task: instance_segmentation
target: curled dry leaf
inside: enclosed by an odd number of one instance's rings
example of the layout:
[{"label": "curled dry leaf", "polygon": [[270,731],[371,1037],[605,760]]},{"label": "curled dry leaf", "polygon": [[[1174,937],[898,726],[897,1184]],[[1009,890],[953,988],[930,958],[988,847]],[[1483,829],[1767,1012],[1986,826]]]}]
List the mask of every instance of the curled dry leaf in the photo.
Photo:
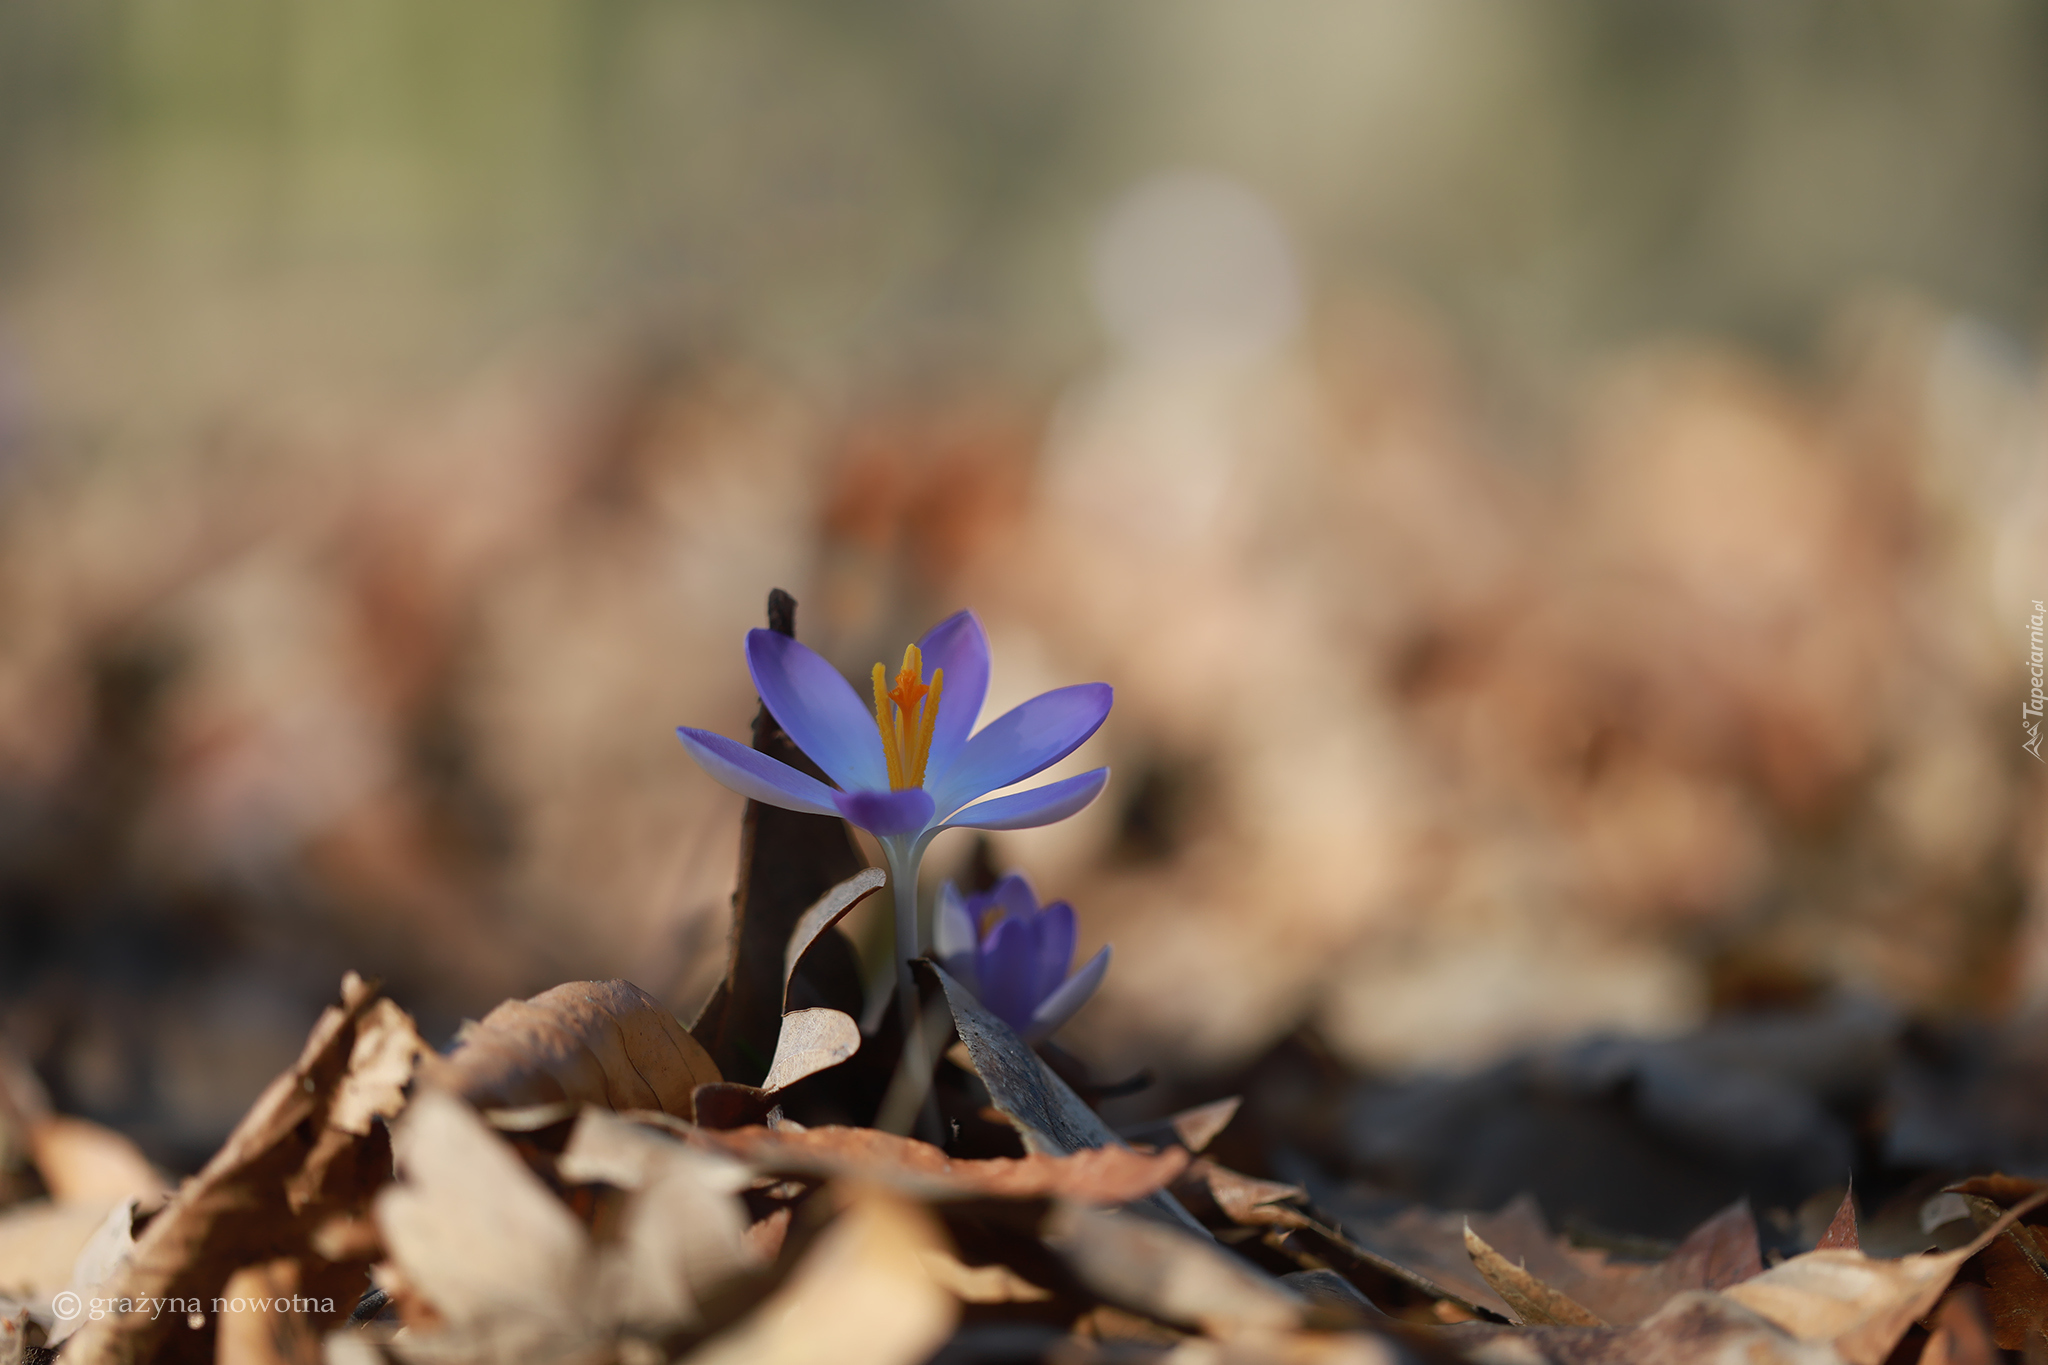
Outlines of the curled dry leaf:
[{"label": "curled dry leaf", "polygon": [[854,1184],[844,1191],[846,1206],[815,1241],[783,1285],[747,1319],[686,1358],[688,1365],[811,1365],[824,1360],[840,1365],[912,1365],[927,1360],[947,1338],[960,1313],[955,1297],[933,1281],[923,1262],[928,1255],[952,1255],[943,1233],[930,1214],[909,1200],[876,1186]]},{"label": "curled dry leaf", "polygon": [[[337,1101],[364,1035],[392,1031],[409,1036],[412,1024],[400,1011],[378,1009],[376,989],[352,973],[343,980],[340,1002],[323,1012],[296,1063],[269,1085],[209,1163],[142,1229],[126,1266],[107,1284],[106,1294],[137,1306],[97,1321],[87,1320],[65,1348],[69,1365],[107,1365],[111,1362],[212,1360],[216,1327],[210,1315],[195,1328],[184,1317],[149,1309],[168,1298],[213,1301],[235,1269],[287,1256],[299,1261],[303,1294],[336,1303],[337,1317],[345,1315],[366,1282],[361,1264],[333,1261],[312,1248],[322,1227],[359,1215],[390,1172],[375,1130],[365,1135],[335,1125]],[[367,1079],[343,1119],[396,1114],[404,1101],[394,1074]],[[401,1039],[376,1041],[369,1050],[380,1056],[411,1046]]]},{"label": "curled dry leaf", "polygon": [[761,1089],[770,1095],[809,1076],[844,1062],[858,1051],[861,1040],[858,1022],[844,1012],[824,1006],[790,1012],[783,1016],[775,1056]]},{"label": "curled dry leaf", "polygon": [[833,887],[804,913],[786,945],[784,960],[784,1008],[769,1070],[759,1086],[723,1082],[693,1091],[694,1119],[714,1127],[737,1127],[764,1121],[778,1105],[778,1093],[802,1080],[843,1063],[858,1053],[862,1039],[854,1016],[826,1005],[792,1010],[788,1007],[805,957],[854,905],[885,883],[887,877],[878,869],[868,868]]},{"label": "curled dry leaf", "polygon": [[1528,1272],[1522,1265],[1509,1262],[1474,1232],[1468,1220],[1464,1229],[1465,1246],[1475,1266],[1490,1286],[1513,1310],[1518,1321],[1529,1326],[1571,1326],[1594,1327],[1608,1325],[1596,1314]]},{"label": "curled dry leaf", "polygon": [[1301,1187],[1249,1177],[1206,1158],[1192,1160],[1186,1173],[1174,1185],[1185,1201],[1198,1200],[1214,1205],[1217,1212],[1239,1226],[1307,1227],[1311,1219],[1299,1209],[1290,1206],[1306,1200],[1306,1192]]},{"label": "curled dry leaf", "polygon": [[839,1177],[885,1182],[902,1191],[933,1199],[984,1197],[1020,1199],[1056,1197],[1094,1204],[1125,1204],[1163,1189],[1187,1166],[1188,1154],[1177,1147],[1151,1155],[1120,1146],[1082,1150],[1066,1157],[1032,1153],[1022,1158],[957,1159],[922,1141],[867,1128],[828,1126],[798,1130],[754,1126],[730,1130],[679,1128],[671,1131],[699,1150],[723,1153],[762,1173],[826,1178]]},{"label": "curled dry leaf", "polygon": [[1993,1242],[2025,1212],[2048,1199],[2048,1192],[2036,1194],[2006,1213],[1969,1246],[1950,1252],[1877,1261],[1851,1249],[1818,1250],[1794,1257],[1724,1292],[1729,1296],[1804,1341],[1830,1343],[1848,1365],[1876,1365],[1885,1360],[1908,1327],[1931,1311],[1961,1264]]},{"label": "curled dry leaf", "polygon": [[[1018,1129],[1028,1153],[1058,1157],[1124,1145],[1094,1110],[1088,1107],[1008,1025],[985,1009],[974,995],[941,968],[927,961],[917,965],[937,980],[952,1011],[959,1036],[996,1109]],[[1160,1189],[1133,1201],[1133,1208],[1147,1216],[1208,1236],[1206,1232],[1171,1195]]]},{"label": "curled dry leaf", "polygon": [[569,982],[525,1001],[505,1001],[466,1031],[452,1055],[425,1059],[422,1077],[481,1108],[510,1109],[566,1101],[594,1104],[617,1110],[657,1109],[686,1119],[692,1115],[691,1094],[696,1086],[721,1080],[709,1055],[665,1008],[629,981]]},{"label": "curled dry leaf", "polygon": [[887,877],[881,869],[869,867],[838,883],[805,910],[792,931],[784,950],[784,976],[782,1008],[786,1015],[791,1009],[790,992],[803,959],[824,933],[838,924],[851,909],[886,883]]},{"label": "curled dry leaf", "polygon": [[[847,824],[837,817],[790,811],[748,800],[742,816],[738,884],[733,897],[734,914],[726,973],[689,1029],[706,1049],[724,1079],[756,1085],[765,1077],[794,984],[786,953],[809,911],[867,868]],[[800,1002],[859,1012],[862,993],[858,960],[845,936],[820,928],[805,945]],[[791,741],[763,704],[753,722],[753,749],[825,781],[825,774]],[[769,595],[768,627],[784,635],[795,635],[796,601],[778,588]]]}]

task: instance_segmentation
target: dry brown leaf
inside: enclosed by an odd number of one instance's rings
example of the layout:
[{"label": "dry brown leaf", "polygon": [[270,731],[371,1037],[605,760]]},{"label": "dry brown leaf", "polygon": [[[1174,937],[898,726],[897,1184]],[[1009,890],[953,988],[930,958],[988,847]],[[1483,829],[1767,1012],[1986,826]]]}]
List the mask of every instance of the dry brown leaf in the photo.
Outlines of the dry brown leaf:
[{"label": "dry brown leaf", "polygon": [[38,1172],[53,1198],[61,1202],[79,1202],[103,1206],[131,1198],[153,1201],[168,1193],[168,1184],[130,1139],[95,1123],[69,1116],[46,1116],[33,1121],[29,1128],[30,1151]]},{"label": "dry brown leaf", "polygon": [[1275,1224],[1297,1226],[1307,1221],[1303,1213],[1285,1206],[1306,1200],[1306,1192],[1297,1186],[1250,1177],[1205,1159],[1195,1162],[1211,1196],[1223,1213],[1237,1223],[1248,1226]]},{"label": "dry brown leaf", "polygon": [[1964,1284],[1945,1298],[1936,1313],[1931,1335],[1918,1365],[1997,1365],[2002,1358],[1992,1336],[1991,1327],[1985,1316],[1983,1301],[1974,1285]]},{"label": "dry brown leaf", "polygon": [[790,1012],[782,1016],[781,1029],[771,1068],[760,1089],[771,1094],[845,1061],[858,1051],[861,1041],[859,1025],[852,1017],[836,1009],[818,1007]]},{"label": "dry brown leaf", "polygon": [[921,1259],[931,1253],[951,1254],[943,1233],[929,1212],[878,1186],[854,1185],[845,1190],[846,1207],[818,1237],[784,1284],[748,1318],[686,1358],[688,1365],[878,1365],[914,1365],[929,1358],[950,1333],[960,1311],[953,1295],[933,1282]]},{"label": "dry brown leaf", "polygon": [[631,1192],[610,1240],[598,1250],[598,1295],[611,1319],[634,1329],[656,1333],[699,1322],[701,1302],[731,1281],[762,1263],[746,1245],[747,1216],[736,1195],[754,1179],[751,1170],[727,1158],[695,1149],[663,1133],[594,1107],[583,1110],[557,1168],[564,1179],[579,1182],[600,1180]]},{"label": "dry brown leaf", "polygon": [[1200,1153],[1228,1126],[1242,1104],[1242,1096],[1232,1096],[1178,1113],[1169,1120],[1173,1131],[1180,1143],[1192,1152]]},{"label": "dry brown leaf", "polygon": [[1464,1230],[1465,1247],[1475,1266],[1493,1289],[1514,1311],[1518,1321],[1529,1326],[1607,1326],[1599,1316],[1532,1274],[1521,1265],[1509,1262],[1473,1231],[1468,1220]]},{"label": "dry brown leaf", "polygon": [[1993,1242],[2026,1211],[2048,1199],[2048,1192],[2037,1193],[2004,1215],[1969,1246],[1950,1252],[1877,1261],[1853,1250],[1817,1250],[1793,1258],[1723,1292],[1806,1342],[1829,1342],[1849,1365],[1880,1365],[1909,1326],[1932,1309],[1962,1263]]},{"label": "dry brown leaf", "polygon": [[[867,869],[846,822],[836,817],[790,811],[748,800],[741,822],[739,871],[726,972],[689,1030],[705,1047],[724,1080],[757,1085],[767,1073],[792,985],[786,955],[808,911]],[[804,1001],[859,1012],[862,990],[857,958],[844,935],[821,930],[805,945],[802,975],[817,998]],[[753,749],[824,781],[824,773],[790,740],[764,704],[757,710],[752,729]],[[775,588],[767,604],[768,629],[795,637],[797,603],[787,592]]]},{"label": "dry brown leaf", "polygon": [[1492,1215],[1459,1215],[1414,1208],[1381,1223],[1345,1226],[1358,1248],[1380,1266],[1433,1295],[1470,1308],[1483,1307],[1504,1317],[1512,1316],[1508,1305],[1473,1267],[1463,1244],[1465,1219],[1487,1243],[1543,1281],[1612,1324],[1644,1322],[1680,1292],[1726,1288],[1761,1271],[1756,1225],[1745,1202],[1739,1202],[1700,1225],[1661,1264],[1610,1264],[1603,1253],[1572,1246],[1551,1234],[1534,1202],[1522,1196]]},{"label": "dry brown leaf", "polygon": [[1860,1241],[1852,1189],[1845,1192],[1842,1202],[1816,1246],[1815,1250],[1841,1249],[1860,1250]]},{"label": "dry brown leaf", "polygon": [[777,1174],[878,1180],[929,1198],[989,1197],[1019,1199],[1056,1197],[1094,1204],[1125,1204],[1166,1187],[1188,1164],[1188,1153],[1175,1147],[1152,1155],[1119,1146],[1085,1149],[1067,1157],[1033,1153],[1022,1158],[957,1159],[922,1141],[866,1128],[828,1126],[799,1130],[755,1127],[726,1130],[678,1127],[672,1130],[693,1146],[731,1156],[760,1171]]},{"label": "dry brown leaf", "polygon": [[[375,1138],[332,1126],[336,1102],[367,1020],[373,1034],[411,1026],[403,1015],[375,1009],[377,991],[352,973],[342,983],[341,998],[316,1024],[297,1062],[271,1083],[200,1173],[185,1182],[136,1239],[132,1255],[106,1292],[133,1305],[129,1310],[84,1324],[65,1348],[69,1365],[110,1365],[114,1362],[210,1360],[216,1329],[210,1314],[195,1327],[178,1315],[149,1309],[169,1299],[212,1302],[234,1270],[283,1256],[300,1260],[302,1293],[334,1304],[334,1320],[347,1315],[365,1280],[359,1265],[333,1263],[310,1249],[318,1229],[336,1218],[357,1215],[389,1173]],[[358,1112],[396,1113],[403,1099],[387,1077],[377,1084],[366,1083],[353,1105]]]},{"label": "dry brown leaf", "polygon": [[1042,1235],[1085,1285],[1109,1302],[1171,1324],[1226,1337],[1248,1332],[1289,1330],[1306,1324],[1316,1312],[1309,1300],[1218,1247],[1212,1239],[1192,1235],[1159,1221],[1131,1216],[1128,1211],[1095,1209],[1063,1202],[1048,1221]]},{"label": "dry brown leaf", "polygon": [[[984,1008],[976,996],[931,962],[920,962],[917,966],[937,980],[952,1011],[958,1033],[996,1109],[1016,1127],[1028,1152],[1062,1157],[1123,1146],[1120,1139],[1009,1026]],[[1207,1236],[1183,1206],[1162,1188],[1132,1201],[1135,1211]]]},{"label": "dry brown leaf", "polygon": [[374,1215],[392,1259],[408,1284],[441,1317],[452,1340],[488,1358],[548,1358],[594,1338],[594,1270],[589,1241],[582,1226],[515,1153],[465,1104],[445,1092],[429,1089],[417,1097],[393,1129],[393,1148],[402,1179],[377,1196]]},{"label": "dry brown leaf", "polygon": [[1130,1141],[1162,1146],[1176,1142],[1193,1153],[1201,1153],[1225,1129],[1241,1107],[1242,1096],[1230,1096],[1223,1099],[1177,1112],[1167,1117],[1120,1129],[1121,1135]]},{"label": "dry brown leaf", "polygon": [[595,1104],[616,1110],[656,1109],[689,1119],[694,1087],[722,1079],[708,1054],[665,1008],[629,981],[569,982],[525,1001],[505,1001],[465,1033],[451,1056],[425,1058],[421,1070],[426,1079],[482,1108],[516,1108],[565,1101]]},{"label": "dry brown leaf", "polygon": [[1410,1207],[1391,1219],[1373,1223],[1347,1222],[1344,1231],[1364,1256],[1433,1297],[1449,1299],[1469,1309],[1482,1308],[1505,1320],[1513,1320],[1513,1310],[1476,1270],[1464,1245],[1463,1230],[1468,1221],[1493,1247],[1514,1258],[1550,1284],[1573,1282],[1580,1278],[1584,1265],[1553,1238],[1533,1201],[1523,1195],[1493,1214],[1458,1214]]},{"label": "dry brown leaf", "polygon": [[1989,1314],[1998,1346],[2011,1350],[2021,1350],[2032,1335],[2048,1333],[2048,1277],[2028,1243],[2037,1241],[2026,1228],[2012,1227],[1982,1250],[1978,1262],[1985,1282],[1984,1305]]},{"label": "dry brown leaf", "polygon": [[237,1270],[223,1287],[224,1311],[219,1315],[216,1365],[321,1365],[323,1351],[305,1316],[293,1302],[298,1293],[298,1264],[288,1258]]},{"label": "dry brown leaf", "polygon": [[1804,1343],[1718,1292],[1688,1291],[1674,1296],[1661,1310],[1639,1323],[1625,1327],[1587,1328],[1554,1327],[1515,1329],[1473,1324],[1445,1330],[1444,1338],[1471,1344],[1465,1358],[1488,1365],[1841,1365],[1841,1358],[1825,1344]]}]

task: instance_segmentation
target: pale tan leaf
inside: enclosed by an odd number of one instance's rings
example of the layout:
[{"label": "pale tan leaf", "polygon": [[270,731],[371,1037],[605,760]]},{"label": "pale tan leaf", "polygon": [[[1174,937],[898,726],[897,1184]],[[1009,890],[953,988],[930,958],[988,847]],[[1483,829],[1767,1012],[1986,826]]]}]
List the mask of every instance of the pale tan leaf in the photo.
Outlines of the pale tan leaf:
[{"label": "pale tan leaf", "polygon": [[1096,1204],[1126,1203],[1162,1189],[1187,1166],[1188,1154],[1178,1147],[1150,1155],[1120,1146],[1087,1149],[1062,1157],[1034,1153],[1022,1158],[965,1159],[948,1157],[941,1149],[918,1140],[861,1127],[822,1126],[801,1131],[757,1126],[718,1131],[679,1125],[673,1130],[689,1144],[731,1156],[764,1173],[878,1180],[927,1199],[981,1196],[1016,1199],[1058,1197]]},{"label": "pale tan leaf", "polygon": [[950,1333],[959,1313],[957,1301],[925,1272],[923,1255],[951,1251],[932,1216],[914,1203],[874,1186],[854,1186],[846,1192],[848,1205],[819,1236],[784,1284],[748,1318],[685,1358],[689,1365],[879,1365],[914,1365],[929,1358]]},{"label": "pale tan leaf", "polygon": [[1463,1358],[1480,1365],[1841,1365],[1841,1358],[1824,1343],[1804,1343],[1720,1293],[1688,1290],[1673,1297],[1661,1310],[1639,1323],[1625,1327],[1560,1327],[1512,1328],[1471,1324],[1453,1329],[1445,1337],[1467,1343]]},{"label": "pale tan leaf", "polygon": [[731,1160],[695,1149],[658,1132],[594,1107],[584,1109],[558,1167],[564,1179],[579,1181],[600,1179],[631,1192],[613,1239],[598,1251],[597,1280],[607,1318],[654,1335],[698,1322],[702,1300],[759,1263],[745,1239],[749,1219],[736,1194],[752,1180],[751,1171]]},{"label": "pale tan leaf", "polygon": [[2048,1195],[2042,1191],[2004,1214],[1969,1245],[1950,1252],[1879,1261],[1848,1249],[1817,1250],[1798,1256],[1722,1292],[1806,1342],[1829,1342],[1849,1365],[1880,1365],[1909,1326],[1931,1310],[1962,1264]]},{"label": "pale tan leaf", "polygon": [[416,1099],[393,1129],[393,1149],[402,1179],[376,1197],[375,1218],[392,1259],[410,1285],[455,1332],[499,1347],[556,1348],[587,1334],[593,1276],[592,1250],[583,1228],[508,1145],[463,1102],[443,1092],[429,1089]]},{"label": "pale tan leaf", "polygon": [[1230,1096],[1224,1099],[1177,1113],[1169,1121],[1175,1136],[1190,1152],[1200,1153],[1227,1127],[1238,1111],[1242,1102],[1242,1096]]},{"label": "pale tan leaf", "polygon": [[218,1316],[216,1352],[217,1365],[321,1365],[323,1351],[297,1304],[299,1281],[296,1263],[288,1258],[243,1268],[231,1275],[222,1290],[222,1310]]},{"label": "pale tan leaf", "polygon": [[98,1229],[107,1221],[109,1210],[105,1205],[55,1203],[35,1200],[0,1212],[0,1295],[40,1306],[70,1282],[77,1258]]},{"label": "pale tan leaf", "polygon": [[100,1205],[132,1198],[153,1201],[168,1193],[168,1185],[131,1140],[111,1130],[81,1118],[48,1115],[32,1122],[29,1128],[30,1153],[44,1184],[54,1199]]},{"label": "pale tan leaf", "polygon": [[1042,1302],[1052,1298],[1050,1291],[1027,1280],[1006,1265],[995,1263],[969,1266],[945,1249],[931,1248],[920,1253],[920,1262],[932,1281],[965,1303],[985,1304],[1015,1302]]},{"label": "pale tan leaf", "polygon": [[1280,1331],[1305,1325],[1312,1310],[1308,1300],[1214,1244],[1159,1221],[1132,1216],[1129,1211],[1094,1209],[1063,1202],[1048,1221],[1042,1236],[1088,1287],[1108,1301],[1164,1322],[1227,1337],[1249,1331]]},{"label": "pale tan leaf", "polygon": [[781,1029],[771,1068],[760,1089],[773,1093],[807,1077],[844,1062],[858,1051],[861,1039],[858,1023],[850,1016],[836,1009],[817,1007],[783,1014]]},{"label": "pale tan leaf", "polygon": [[526,1001],[506,1001],[466,1032],[451,1056],[423,1058],[420,1073],[433,1084],[461,1096],[480,1108],[507,1109],[571,1100],[619,1110],[656,1109],[686,1118],[692,1115],[690,1096],[696,1086],[721,1079],[712,1059],[663,1006],[628,981],[569,982]]},{"label": "pale tan leaf", "polygon": [[1465,1247],[1475,1266],[1488,1283],[1513,1310],[1523,1324],[1533,1326],[1607,1326],[1599,1316],[1538,1278],[1521,1265],[1509,1262],[1474,1232],[1468,1222],[1464,1230]]},{"label": "pale tan leaf", "polygon": [[[362,1024],[379,998],[376,989],[351,972],[343,981],[339,1003],[322,1013],[294,1066],[273,1080],[207,1165],[183,1185],[136,1239],[130,1258],[106,1292],[136,1307],[83,1325],[65,1349],[67,1365],[211,1359],[215,1324],[209,1316],[195,1329],[178,1317],[146,1307],[170,1299],[212,1302],[233,1270],[286,1255],[305,1258],[313,1230],[332,1219],[357,1213],[385,1172],[363,1156],[369,1139],[330,1125],[336,1094],[346,1076]],[[304,1261],[306,1292],[336,1301],[339,1315],[349,1311],[345,1299],[363,1280],[360,1266]]]},{"label": "pale tan leaf", "polygon": [[359,1022],[346,1073],[339,1084],[328,1122],[332,1127],[357,1136],[368,1135],[376,1118],[395,1118],[405,1104],[405,1089],[412,1079],[417,1062],[427,1051],[410,1016],[389,999],[380,998],[371,1005]]}]

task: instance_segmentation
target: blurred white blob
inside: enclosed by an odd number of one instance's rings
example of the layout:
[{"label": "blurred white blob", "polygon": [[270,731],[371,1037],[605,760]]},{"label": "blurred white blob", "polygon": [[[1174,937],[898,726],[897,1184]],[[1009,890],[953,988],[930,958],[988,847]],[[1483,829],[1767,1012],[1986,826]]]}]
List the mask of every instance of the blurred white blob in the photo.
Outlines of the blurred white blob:
[{"label": "blurred white blob", "polygon": [[1095,237],[1090,263],[1094,303],[1110,336],[1134,359],[1171,355],[1241,364],[1271,354],[1293,337],[1302,316],[1302,286],[1286,230],[1272,208],[1247,186],[1219,174],[1183,171],[1153,175],[1132,188],[1114,206]]},{"label": "blurred white blob", "polygon": [[1089,264],[1094,301],[1116,347],[1110,367],[1063,402],[1049,442],[1045,482],[1054,508],[1076,525],[1161,547],[1190,548],[1244,532],[1255,518],[1259,479],[1282,473],[1246,446],[1247,430],[1270,432],[1276,363],[1301,323],[1303,290],[1287,234],[1276,213],[1248,187],[1218,174],[1174,171],[1144,179],[1113,204],[1096,235]]}]

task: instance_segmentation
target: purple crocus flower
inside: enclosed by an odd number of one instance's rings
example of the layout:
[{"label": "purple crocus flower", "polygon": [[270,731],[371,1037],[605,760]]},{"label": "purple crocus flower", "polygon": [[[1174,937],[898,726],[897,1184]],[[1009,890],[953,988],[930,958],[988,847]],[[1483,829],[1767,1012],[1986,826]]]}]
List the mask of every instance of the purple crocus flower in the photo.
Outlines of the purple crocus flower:
[{"label": "purple crocus flower", "polygon": [[1033,1043],[1050,1036],[1084,1004],[1103,979],[1112,951],[1107,944],[1075,973],[1068,975],[1077,939],[1075,912],[1065,900],[1041,906],[1024,877],[1011,873],[987,892],[963,898],[949,881],[940,888],[935,929],[935,953],[948,972],[970,988],[988,1009]]},{"label": "purple crocus flower", "polygon": [[873,710],[829,662],[789,636],[761,628],[750,631],[745,645],[752,679],[764,704],[791,739],[832,780],[829,785],[720,734],[682,726],[678,733],[698,763],[725,785],[753,799],[783,808],[842,817],[876,835],[885,853],[895,894],[900,986],[907,1006],[915,1000],[906,962],[917,952],[915,893],[919,861],[930,841],[947,828],[1016,829],[1052,824],[1084,808],[1101,792],[1110,771],[1105,767],[1014,794],[983,800],[990,793],[1029,778],[1065,757],[1097,730],[1112,706],[1112,688],[1100,682],[1063,687],[1034,697],[975,731],[989,683],[990,652],[985,629],[965,610],[941,622],[907,650],[893,686],[883,663],[872,668]]}]

